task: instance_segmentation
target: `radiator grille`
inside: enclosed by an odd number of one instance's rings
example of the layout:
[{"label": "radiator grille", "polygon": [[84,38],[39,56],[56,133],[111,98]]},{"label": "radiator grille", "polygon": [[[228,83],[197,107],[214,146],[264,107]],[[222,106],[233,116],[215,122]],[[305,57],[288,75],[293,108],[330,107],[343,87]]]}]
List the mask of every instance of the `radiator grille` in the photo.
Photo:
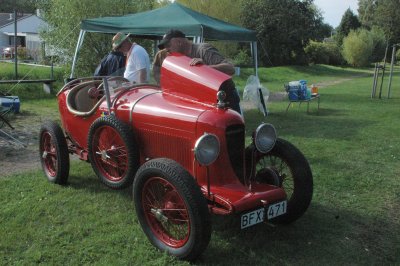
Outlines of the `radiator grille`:
[{"label": "radiator grille", "polygon": [[226,128],[226,143],[230,161],[233,169],[238,178],[242,180],[244,176],[244,154],[245,138],[245,134],[244,125],[233,125]]}]

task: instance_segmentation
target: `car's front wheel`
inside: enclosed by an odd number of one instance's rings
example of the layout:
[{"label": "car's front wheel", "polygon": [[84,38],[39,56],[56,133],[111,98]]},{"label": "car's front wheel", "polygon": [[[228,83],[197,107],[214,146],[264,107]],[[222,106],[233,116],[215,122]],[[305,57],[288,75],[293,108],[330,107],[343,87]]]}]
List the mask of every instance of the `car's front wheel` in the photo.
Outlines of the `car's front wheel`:
[{"label": "car's front wheel", "polygon": [[211,229],[210,216],[206,201],[193,177],[181,166],[176,162],[169,159],[155,159],[144,163],[138,171],[133,184],[133,194],[135,207],[138,218],[145,233],[152,244],[159,249],[167,252],[181,259],[190,260],[196,259],[205,249],[209,242],[211,234]]},{"label": "car's front wheel", "polygon": [[[254,145],[250,145],[246,150],[246,162],[252,162],[253,169],[248,168],[248,172],[254,172],[254,182],[265,183],[281,187],[286,191],[288,202],[287,209],[287,213],[272,220],[271,222],[286,224],[294,221],[301,217],[308,208],[312,199],[313,189],[313,176],[308,162],[304,156],[294,145],[287,141],[278,138],[274,147],[271,151],[265,154],[260,152],[255,149]],[[250,167],[250,164],[246,164]]]}]

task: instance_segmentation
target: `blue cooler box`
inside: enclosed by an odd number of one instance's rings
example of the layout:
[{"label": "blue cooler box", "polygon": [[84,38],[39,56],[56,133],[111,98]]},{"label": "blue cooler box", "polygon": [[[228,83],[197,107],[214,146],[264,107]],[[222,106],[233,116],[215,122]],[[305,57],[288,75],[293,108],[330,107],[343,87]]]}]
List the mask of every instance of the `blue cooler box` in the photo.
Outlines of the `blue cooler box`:
[{"label": "blue cooler box", "polygon": [[298,98],[298,89],[296,88],[289,87],[288,94],[289,100],[294,101],[298,100],[299,96]]},{"label": "blue cooler box", "polygon": [[0,109],[1,111],[10,109],[15,113],[19,113],[20,109],[20,101],[18,96],[0,96]]}]

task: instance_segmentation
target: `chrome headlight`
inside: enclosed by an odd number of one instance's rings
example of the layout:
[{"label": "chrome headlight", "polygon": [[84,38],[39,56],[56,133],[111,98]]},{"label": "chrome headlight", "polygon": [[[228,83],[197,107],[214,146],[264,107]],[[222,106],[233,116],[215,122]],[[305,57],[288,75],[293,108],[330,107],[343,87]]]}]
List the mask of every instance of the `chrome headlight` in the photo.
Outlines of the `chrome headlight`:
[{"label": "chrome headlight", "polygon": [[270,151],[274,147],[276,140],[277,136],[276,135],[276,131],[273,125],[271,124],[264,123],[260,125],[259,125],[255,132],[254,143],[258,151],[262,153],[266,153]]},{"label": "chrome headlight", "polygon": [[220,149],[220,144],[218,139],[216,135],[207,133],[206,133],[198,139],[195,144],[194,151],[195,157],[198,162],[202,165],[208,166],[209,165],[215,161],[219,155]]}]

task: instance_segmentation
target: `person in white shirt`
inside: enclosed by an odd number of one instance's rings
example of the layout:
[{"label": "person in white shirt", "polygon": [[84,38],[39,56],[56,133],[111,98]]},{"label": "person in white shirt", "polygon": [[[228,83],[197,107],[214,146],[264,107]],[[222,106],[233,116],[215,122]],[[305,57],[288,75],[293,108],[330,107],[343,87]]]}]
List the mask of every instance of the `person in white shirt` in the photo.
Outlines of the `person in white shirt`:
[{"label": "person in white shirt", "polygon": [[125,78],[134,83],[148,83],[150,78],[150,61],[149,56],[145,49],[141,46],[136,43],[132,43],[129,39],[130,34],[126,35],[119,32],[113,38],[113,48],[114,50],[118,48],[127,56],[127,62],[124,74]]}]

